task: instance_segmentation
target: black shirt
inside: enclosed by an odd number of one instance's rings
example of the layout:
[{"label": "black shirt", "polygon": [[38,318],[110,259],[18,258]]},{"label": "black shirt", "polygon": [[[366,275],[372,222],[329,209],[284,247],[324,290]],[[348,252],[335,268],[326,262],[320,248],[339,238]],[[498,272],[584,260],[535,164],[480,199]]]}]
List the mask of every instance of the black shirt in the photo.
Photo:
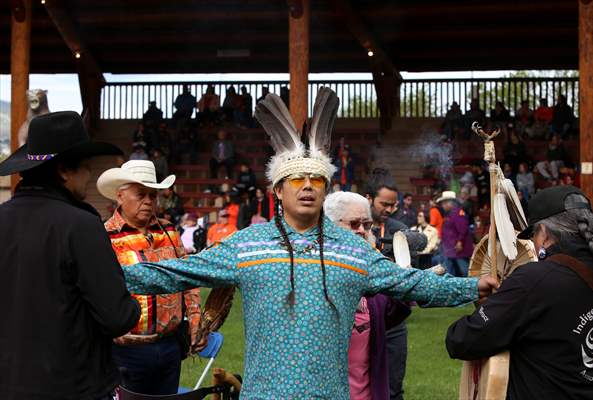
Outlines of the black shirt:
[{"label": "black shirt", "polygon": [[[593,292],[577,274],[567,267],[546,260],[535,263],[530,263],[520,267],[502,284],[500,290],[494,294],[470,316],[464,317],[449,327],[446,341],[447,349],[452,358],[471,360],[492,356],[506,349],[510,350],[510,364],[508,394],[508,399],[593,399]],[[572,251],[550,250],[571,255],[593,268],[593,259],[583,241]]]},{"label": "black shirt", "polygon": [[94,400],[114,389],[119,380],[119,373],[111,357],[111,340],[128,332],[136,323],[140,315],[139,306],[126,289],[123,273],[111,246],[110,241],[97,213],[90,205],[76,201],[66,189],[21,185],[12,199],[0,206],[0,244],[0,274],[3,283],[0,298],[2,309],[0,332],[0,400],[31,399]]}]

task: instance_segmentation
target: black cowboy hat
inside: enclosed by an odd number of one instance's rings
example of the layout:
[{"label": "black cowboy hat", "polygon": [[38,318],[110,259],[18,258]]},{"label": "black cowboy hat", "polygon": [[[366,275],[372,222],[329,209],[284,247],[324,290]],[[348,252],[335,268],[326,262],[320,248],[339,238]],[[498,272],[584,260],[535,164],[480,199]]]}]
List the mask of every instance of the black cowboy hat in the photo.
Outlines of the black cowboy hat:
[{"label": "black cowboy hat", "polygon": [[34,168],[58,156],[85,158],[102,155],[119,155],[124,154],[119,148],[109,143],[91,141],[79,114],[72,111],[64,111],[45,114],[34,118],[30,121],[28,133],[28,141],[4,161],[0,163],[0,176],[5,176]]}]

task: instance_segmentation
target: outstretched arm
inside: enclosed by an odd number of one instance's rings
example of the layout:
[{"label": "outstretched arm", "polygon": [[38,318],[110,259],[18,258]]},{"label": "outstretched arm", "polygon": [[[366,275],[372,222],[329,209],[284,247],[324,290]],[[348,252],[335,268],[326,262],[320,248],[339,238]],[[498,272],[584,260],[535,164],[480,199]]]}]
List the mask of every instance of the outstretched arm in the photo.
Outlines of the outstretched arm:
[{"label": "outstretched arm", "polygon": [[412,268],[401,268],[386,258],[377,253],[372,255],[371,265],[369,269],[369,284],[367,294],[381,293],[392,296],[401,300],[417,301],[423,307],[455,306],[465,304],[477,300],[488,295],[496,284],[492,279],[464,278],[454,278],[449,275],[439,276],[429,271],[424,271]]},{"label": "outstretched arm", "polygon": [[239,286],[239,282],[235,257],[236,251],[233,236],[214,247],[209,248],[197,254],[180,259],[163,260],[157,263],[141,263],[123,267],[126,283],[130,292],[138,294],[158,294],[175,293],[198,287],[212,287]]}]

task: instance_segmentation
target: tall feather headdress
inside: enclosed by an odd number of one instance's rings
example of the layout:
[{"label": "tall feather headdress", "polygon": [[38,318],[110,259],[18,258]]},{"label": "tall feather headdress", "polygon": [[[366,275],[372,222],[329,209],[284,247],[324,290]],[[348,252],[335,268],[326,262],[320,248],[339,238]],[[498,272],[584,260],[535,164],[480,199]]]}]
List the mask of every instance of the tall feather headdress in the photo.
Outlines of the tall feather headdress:
[{"label": "tall feather headdress", "polygon": [[268,179],[274,186],[284,178],[292,174],[305,173],[323,175],[329,183],[336,170],[328,154],[330,149],[331,137],[339,104],[339,100],[335,92],[325,87],[319,90],[314,107],[313,114],[308,131],[308,148],[306,148],[301,139],[301,134],[297,129],[289,112],[281,98],[274,94],[269,94],[256,107],[254,116],[259,122],[270,137],[270,143],[276,153],[267,165],[266,174]]}]

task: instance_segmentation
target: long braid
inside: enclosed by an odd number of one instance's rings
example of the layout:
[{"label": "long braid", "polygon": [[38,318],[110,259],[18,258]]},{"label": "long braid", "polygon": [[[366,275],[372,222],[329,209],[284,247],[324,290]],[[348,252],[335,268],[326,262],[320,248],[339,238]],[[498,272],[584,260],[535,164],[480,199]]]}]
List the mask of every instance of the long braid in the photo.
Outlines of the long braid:
[{"label": "long braid", "polygon": [[274,196],[274,210],[275,208],[274,218],[275,224],[281,235],[283,240],[284,245],[287,249],[289,253],[290,257],[290,278],[291,290],[287,297],[288,302],[292,307],[295,303],[295,291],[294,268],[294,251],[291,244],[287,234],[286,230],[283,225],[280,214],[280,204],[279,200],[275,194]]},{"label": "long braid", "polygon": [[318,236],[317,240],[319,245],[320,261],[322,273],[322,280],[324,293],[326,301],[329,303],[336,313],[339,320],[339,313],[335,305],[329,296],[328,290],[326,282],[326,270],[324,260],[324,246],[323,223],[323,209],[322,209],[319,217],[318,224]]}]

